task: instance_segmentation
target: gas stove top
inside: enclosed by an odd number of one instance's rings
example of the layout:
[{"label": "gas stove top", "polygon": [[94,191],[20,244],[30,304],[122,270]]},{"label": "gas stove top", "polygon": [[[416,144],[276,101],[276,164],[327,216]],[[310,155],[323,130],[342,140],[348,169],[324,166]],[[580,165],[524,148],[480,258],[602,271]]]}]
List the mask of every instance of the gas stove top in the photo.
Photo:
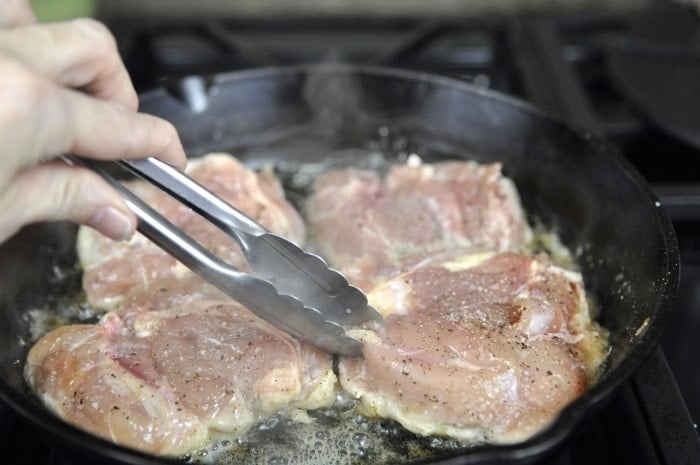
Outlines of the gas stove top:
[{"label": "gas stove top", "polygon": [[[700,464],[700,442],[694,421],[700,418],[700,315],[700,111],[692,95],[700,95],[700,79],[672,79],[680,73],[700,77],[700,54],[694,36],[700,36],[700,23],[691,10],[665,7],[663,11],[646,11],[629,17],[611,13],[557,17],[532,16],[471,18],[450,20],[313,18],[264,21],[202,18],[186,22],[111,18],[109,22],[138,91],[143,91],[182,76],[272,66],[327,62],[358,63],[425,71],[453,77],[519,97],[612,142],[647,179],[674,221],[681,251],[682,265],[681,287],[675,313],[662,341],[632,378],[573,442],[546,463],[556,464]],[[33,434],[29,427],[0,404],[0,446],[5,452],[6,464],[73,464]]]}]

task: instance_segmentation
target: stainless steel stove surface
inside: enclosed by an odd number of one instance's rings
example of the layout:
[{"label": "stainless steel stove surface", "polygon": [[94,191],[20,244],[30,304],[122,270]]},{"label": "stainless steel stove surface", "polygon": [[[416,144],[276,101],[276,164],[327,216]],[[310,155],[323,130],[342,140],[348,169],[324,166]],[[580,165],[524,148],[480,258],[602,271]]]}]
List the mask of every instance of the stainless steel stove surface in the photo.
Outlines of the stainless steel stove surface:
[{"label": "stainless steel stove surface", "polygon": [[[427,71],[455,77],[522,98],[612,141],[651,184],[672,217],[678,235],[682,261],[681,286],[675,312],[662,343],[622,389],[572,443],[546,463],[555,464],[700,464],[700,442],[694,421],[700,420],[700,291],[700,112],[693,95],[700,91],[700,61],[695,36],[700,37],[700,23],[692,10],[666,7],[661,11],[649,11],[627,16],[611,13],[560,17],[526,16],[425,21],[396,19],[312,19],[266,21],[215,19],[201,19],[191,22],[146,22],[124,18],[109,21],[138,91],[148,89],[175,77],[265,66],[325,62],[363,63]],[[0,403],[0,444],[6,464],[72,465],[71,457],[62,457]],[[654,79],[679,73],[694,73],[694,79],[672,81],[661,98],[639,76],[640,65]],[[664,65],[670,72],[657,71]],[[657,89],[667,88],[660,82]]]}]

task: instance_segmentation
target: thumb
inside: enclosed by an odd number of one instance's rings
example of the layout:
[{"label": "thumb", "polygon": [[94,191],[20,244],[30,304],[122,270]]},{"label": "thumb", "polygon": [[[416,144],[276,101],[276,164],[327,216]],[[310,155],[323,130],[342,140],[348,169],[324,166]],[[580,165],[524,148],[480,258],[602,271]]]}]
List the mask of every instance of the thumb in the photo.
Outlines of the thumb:
[{"label": "thumb", "polygon": [[127,239],[133,234],[136,224],[135,216],[128,208],[120,196],[98,175],[84,168],[69,166],[60,162],[50,162],[21,171],[0,194],[0,215],[5,220],[0,226],[0,243],[8,238],[26,224],[42,221],[71,221],[92,227],[108,237],[119,240]]}]

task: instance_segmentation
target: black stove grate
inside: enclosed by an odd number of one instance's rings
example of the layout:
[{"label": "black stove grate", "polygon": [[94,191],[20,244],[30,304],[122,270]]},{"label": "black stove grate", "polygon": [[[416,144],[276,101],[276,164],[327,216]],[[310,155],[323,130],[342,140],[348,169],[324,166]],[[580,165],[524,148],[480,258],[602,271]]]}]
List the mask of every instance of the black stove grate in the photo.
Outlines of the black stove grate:
[{"label": "black stove grate", "polygon": [[[185,75],[204,74],[265,66],[331,62],[384,65],[443,74],[523,98],[614,143],[652,185],[672,217],[679,237],[683,268],[677,309],[661,348],[656,348],[634,376],[571,444],[546,463],[553,465],[573,465],[633,463],[643,465],[700,464],[700,441],[691,417],[700,418],[700,328],[700,172],[697,168],[700,151],[668,134],[639,113],[612,77],[608,64],[611,49],[628,35],[634,17],[612,14],[581,15],[561,17],[492,17],[446,20],[331,18],[264,21],[203,18],[188,22],[116,18],[108,20],[138,91],[143,91]],[[29,426],[0,403],[0,447],[4,452],[4,464],[74,465],[33,432]]]}]

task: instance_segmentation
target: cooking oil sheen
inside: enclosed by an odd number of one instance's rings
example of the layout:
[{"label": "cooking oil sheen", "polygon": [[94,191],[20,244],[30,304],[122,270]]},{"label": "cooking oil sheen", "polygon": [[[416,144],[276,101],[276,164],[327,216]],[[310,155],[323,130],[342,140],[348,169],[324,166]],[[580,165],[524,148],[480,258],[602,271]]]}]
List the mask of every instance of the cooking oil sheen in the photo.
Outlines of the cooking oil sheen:
[{"label": "cooking oil sheen", "polygon": [[329,464],[346,465],[367,463],[378,464],[394,463],[423,458],[444,452],[454,452],[461,449],[466,451],[469,447],[456,441],[430,437],[421,437],[409,432],[394,421],[382,419],[370,419],[356,412],[356,401],[346,393],[338,391],[331,407],[306,412],[290,411],[264,419],[242,436],[234,438],[222,434],[214,435],[208,447],[195,452],[186,458],[187,463],[217,464],[276,465],[325,465]]}]

